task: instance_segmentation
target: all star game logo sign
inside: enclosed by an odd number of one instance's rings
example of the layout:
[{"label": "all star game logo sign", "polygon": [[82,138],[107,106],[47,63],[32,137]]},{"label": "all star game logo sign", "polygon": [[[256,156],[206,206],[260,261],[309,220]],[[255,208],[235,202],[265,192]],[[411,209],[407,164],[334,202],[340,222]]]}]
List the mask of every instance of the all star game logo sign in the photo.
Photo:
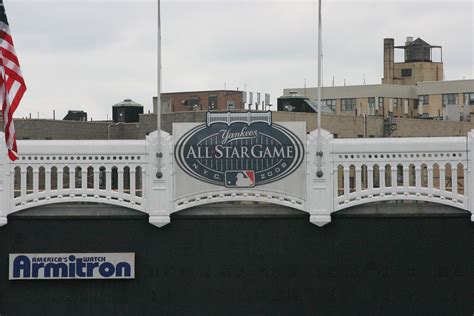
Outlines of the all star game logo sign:
[{"label": "all star game logo sign", "polygon": [[177,143],[175,149],[175,158],[179,165],[186,173],[199,180],[216,185],[232,188],[250,188],[275,182],[289,175],[301,165],[304,155],[304,148],[301,140],[289,130],[279,124],[272,124],[271,112],[261,113],[207,113],[207,124],[200,125],[184,134]]}]

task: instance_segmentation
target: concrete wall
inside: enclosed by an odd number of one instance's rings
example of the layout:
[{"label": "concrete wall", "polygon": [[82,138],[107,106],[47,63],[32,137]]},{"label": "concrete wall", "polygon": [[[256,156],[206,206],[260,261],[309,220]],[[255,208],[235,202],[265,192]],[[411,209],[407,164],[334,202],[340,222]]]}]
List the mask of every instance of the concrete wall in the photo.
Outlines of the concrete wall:
[{"label": "concrete wall", "polygon": [[105,139],[137,139],[142,138],[140,131],[140,127],[139,123],[114,123],[110,121],[104,122],[84,122],[74,121],[52,120],[22,119],[15,119],[15,126],[17,133],[17,139]]},{"label": "concrete wall", "polygon": [[[18,139],[144,139],[148,133],[156,130],[157,123],[156,114],[145,114],[140,116],[140,121],[136,123],[123,123],[115,124],[111,122],[81,122],[54,120],[16,119],[15,123]],[[474,128],[474,122],[454,122],[434,120],[408,119],[394,118],[393,123],[397,124],[397,130],[393,133],[392,137],[419,137],[442,136],[466,136],[467,132]],[[322,127],[340,138],[355,138],[364,136],[364,128],[366,132],[365,137],[383,137],[383,118],[372,116],[367,117],[351,115],[342,116],[338,115],[322,115]],[[172,133],[173,122],[205,122],[207,112],[201,111],[183,112],[162,114],[162,130]],[[308,133],[316,128],[316,113],[272,112],[273,120],[277,122],[292,121],[305,121]]]},{"label": "concrete wall", "polygon": [[[474,122],[454,122],[434,120],[408,119],[396,118],[392,121],[397,125],[397,129],[392,135],[392,137],[431,137],[454,136],[465,136],[472,129],[474,129]],[[331,116],[322,115],[322,128],[327,130],[341,138],[351,138],[362,137],[364,134],[364,118],[361,116]],[[312,130],[316,129],[316,114],[296,113],[274,112],[273,117],[274,121],[306,121],[308,132]],[[380,117],[366,117],[367,130],[366,137],[383,137],[383,119]]]},{"label": "concrete wall", "polygon": [[[443,80],[443,63],[431,62],[404,62],[400,63],[394,63],[394,78],[393,83],[397,84],[410,85],[414,85],[420,82],[427,81],[439,81]],[[402,77],[402,69],[412,69],[412,76],[408,77]]]},{"label": "concrete wall", "polygon": [[[128,212],[117,207],[60,205],[20,212],[10,216],[8,225],[0,227],[0,314],[13,316],[34,315],[252,315],[472,315],[474,311],[473,291],[472,242],[474,235],[468,212],[454,212],[446,206],[439,207],[418,205],[411,212],[406,204],[383,204],[376,208],[362,207],[335,213],[331,224],[321,229],[309,223],[308,215],[276,207],[255,206],[207,206],[174,214],[171,225],[159,229],[149,224],[147,216]],[[8,281],[8,256],[12,253],[69,253],[135,252],[135,280],[34,280]]]},{"label": "concrete wall", "polygon": [[391,135],[394,137],[411,137],[415,136],[420,137],[431,137],[454,136],[466,136],[469,131],[474,128],[474,122],[455,122],[432,120],[408,119],[394,119],[394,123],[397,123],[398,129]]},{"label": "concrete wall", "polygon": [[417,91],[418,95],[446,94],[451,93],[459,93],[474,92],[474,80],[470,79],[471,80],[454,80],[450,81],[428,82],[419,82],[417,85]]},{"label": "concrete wall", "polygon": [[107,126],[113,123],[109,122],[85,122],[73,121],[51,120],[25,119],[15,119],[14,122],[17,134],[17,139],[21,140],[22,139],[107,139]]}]

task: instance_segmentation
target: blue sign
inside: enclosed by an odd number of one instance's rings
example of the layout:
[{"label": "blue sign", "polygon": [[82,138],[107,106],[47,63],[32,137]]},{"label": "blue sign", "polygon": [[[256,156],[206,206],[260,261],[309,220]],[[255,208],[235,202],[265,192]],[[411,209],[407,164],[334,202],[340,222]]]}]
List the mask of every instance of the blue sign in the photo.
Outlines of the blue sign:
[{"label": "blue sign", "polygon": [[62,254],[10,254],[9,258],[10,263],[9,276],[9,280],[27,280],[50,279],[134,279],[134,265],[135,253],[64,253]]},{"label": "blue sign", "polygon": [[[280,180],[294,172],[302,163],[304,156],[304,147],[300,139],[289,130],[280,125],[260,120],[247,122],[237,119],[232,122],[232,114],[237,117],[238,113],[227,113],[229,119],[225,121],[210,118],[207,124],[200,125],[184,134],[177,143],[175,149],[175,157],[178,164],[186,173],[199,180],[209,183],[230,188],[250,188],[271,183]],[[244,112],[240,117],[251,116]]]}]

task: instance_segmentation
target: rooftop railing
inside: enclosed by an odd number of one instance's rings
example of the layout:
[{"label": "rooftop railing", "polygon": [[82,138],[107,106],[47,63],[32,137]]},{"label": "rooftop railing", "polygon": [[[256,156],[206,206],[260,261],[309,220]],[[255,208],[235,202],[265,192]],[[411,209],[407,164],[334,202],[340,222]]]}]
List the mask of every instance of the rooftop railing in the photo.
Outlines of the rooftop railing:
[{"label": "rooftop railing", "polygon": [[207,125],[209,126],[216,123],[224,123],[228,125],[238,122],[245,123],[249,125],[252,123],[259,122],[267,123],[269,126],[272,122],[272,116],[270,111],[266,112],[261,112],[253,113],[249,111],[247,112],[231,112],[221,113],[211,112],[207,112],[207,119],[206,117]]}]

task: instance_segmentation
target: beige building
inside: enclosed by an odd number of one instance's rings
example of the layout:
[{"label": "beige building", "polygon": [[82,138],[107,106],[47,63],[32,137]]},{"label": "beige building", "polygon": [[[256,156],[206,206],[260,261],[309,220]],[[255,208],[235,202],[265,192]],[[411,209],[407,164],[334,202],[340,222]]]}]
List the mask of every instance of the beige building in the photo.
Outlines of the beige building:
[{"label": "beige building", "polygon": [[[322,99],[325,105],[331,108],[336,115],[344,115],[351,116],[358,115],[379,116],[387,117],[390,113],[397,118],[432,118],[441,119],[446,118],[448,106],[459,108],[460,118],[466,104],[468,112],[474,114],[474,80],[466,80],[430,82],[420,82],[415,85],[383,84],[328,87],[322,88]],[[284,95],[295,94],[304,95],[314,102],[318,99],[317,88],[290,88],[283,91]]]},{"label": "beige building", "polygon": [[[443,81],[443,62],[432,62],[432,49],[441,49],[441,46],[432,46],[420,39],[408,38],[405,46],[394,47],[394,39],[384,39],[384,77],[381,84],[327,87],[322,88],[322,99],[325,105],[331,108],[336,115],[344,115],[349,116],[360,115],[402,118],[442,119],[455,121],[462,120],[469,120],[471,113],[474,114],[474,80],[465,80]],[[314,102],[318,99],[317,88],[288,88],[283,91],[284,95],[299,95],[307,97]],[[403,49],[405,54],[405,62],[394,62],[394,49]]]}]

